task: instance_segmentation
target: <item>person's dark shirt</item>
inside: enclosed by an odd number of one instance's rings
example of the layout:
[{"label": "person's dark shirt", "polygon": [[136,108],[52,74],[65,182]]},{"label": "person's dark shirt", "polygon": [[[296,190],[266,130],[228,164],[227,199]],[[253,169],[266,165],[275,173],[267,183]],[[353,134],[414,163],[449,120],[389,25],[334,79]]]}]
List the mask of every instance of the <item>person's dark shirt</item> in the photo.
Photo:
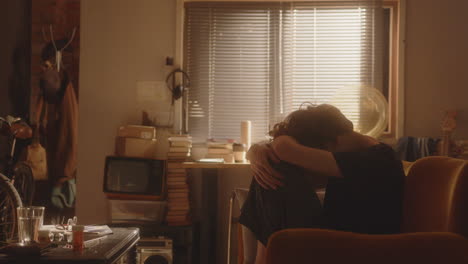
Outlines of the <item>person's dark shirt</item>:
[{"label": "person's dark shirt", "polygon": [[405,177],[401,161],[396,156],[392,148],[384,144],[377,144],[361,151],[353,152],[338,152],[333,154],[343,177],[339,178],[330,178],[327,187],[324,204],[324,214],[327,228],[370,234],[381,234],[398,233],[400,229],[404,183]]}]

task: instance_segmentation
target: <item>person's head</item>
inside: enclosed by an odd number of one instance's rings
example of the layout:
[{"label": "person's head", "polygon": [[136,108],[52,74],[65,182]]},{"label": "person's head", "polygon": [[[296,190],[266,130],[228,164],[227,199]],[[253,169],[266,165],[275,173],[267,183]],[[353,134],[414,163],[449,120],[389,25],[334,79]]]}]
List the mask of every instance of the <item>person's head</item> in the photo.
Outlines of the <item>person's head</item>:
[{"label": "person's head", "polygon": [[274,138],[283,135],[287,135],[293,137],[302,145],[315,148],[328,149],[331,144],[334,144],[339,136],[349,133],[353,131],[353,123],[345,117],[338,108],[327,104],[322,104],[315,106],[308,106],[295,111],[289,114],[284,121],[276,124],[269,134]]}]

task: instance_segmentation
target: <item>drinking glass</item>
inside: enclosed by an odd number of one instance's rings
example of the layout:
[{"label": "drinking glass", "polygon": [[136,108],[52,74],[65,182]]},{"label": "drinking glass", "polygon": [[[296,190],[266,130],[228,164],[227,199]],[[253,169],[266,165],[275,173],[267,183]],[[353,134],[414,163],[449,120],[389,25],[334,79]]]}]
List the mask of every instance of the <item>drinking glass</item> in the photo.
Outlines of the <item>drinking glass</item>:
[{"label": "drinking glass", "polygon": [[28,207],[17,207],[18,225],[18,230],[19,242],[22,243],[28,244],[34,241],[38,242],[38,230],[42,227],[44,214],[44,207],[38,206],[32,206]]}]

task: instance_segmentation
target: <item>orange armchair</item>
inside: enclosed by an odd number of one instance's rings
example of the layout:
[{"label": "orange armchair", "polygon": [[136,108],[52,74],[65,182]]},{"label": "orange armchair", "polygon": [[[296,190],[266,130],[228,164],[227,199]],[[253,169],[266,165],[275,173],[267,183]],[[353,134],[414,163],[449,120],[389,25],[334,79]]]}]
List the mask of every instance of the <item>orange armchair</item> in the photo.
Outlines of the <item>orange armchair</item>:
[{"label": "orange armchair", "polygon": [[405,182],[405,191],[403,205],[402,231],[405,233],[410,232],[455,232],[468,238],[468,161],[447,157],[435,156],[425,158],[418,160],[410,167],[408,175]]},{"label": "orange armchair", "polygon": [[390,235],[369,235],[330,230],[312,229],[289,229],[278,232],[271,236],[267,248],[267,264],[292,263],[364,263],[446,263],[455,264],[468,262],[468,161],[445,157],[426,157],[411,164],[405,163],[408,173],[405,185],[402,226],[402,234]]},{"label": "orange armchair", "polygon": [[287,229],[273,234],[268,243],[266,259],[268,264],[283,264],[287,263],[302,264],[309,263],[338,264],[348,263],[371,264],[457,264],[468,263],[468,240],[461,236],[453,233],[425,232],[391,235],[368,235],[329,230],[313,229]]}]

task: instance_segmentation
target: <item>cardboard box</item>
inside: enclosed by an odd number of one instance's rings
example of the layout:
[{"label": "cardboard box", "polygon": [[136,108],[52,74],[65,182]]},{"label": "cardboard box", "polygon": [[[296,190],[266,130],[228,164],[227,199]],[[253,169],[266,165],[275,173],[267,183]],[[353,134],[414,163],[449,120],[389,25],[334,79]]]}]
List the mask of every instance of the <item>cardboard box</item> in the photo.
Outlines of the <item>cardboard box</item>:
[{"label": "cardboard box", "polygon": [[156,137],[156,128],[154,127],[149,126],[131,125],[126,125],[128,126],[123,126],[119,127],[117,135],[119,137],[135,138],[148,139],[155,139]]},{"label": "cardboard box", "polygon": [[156,150],[156,139],[144,139],[138,138],[120,137],[116,137],[116,155],[121,156],[135,157],[150,158],[154,158]]}]

